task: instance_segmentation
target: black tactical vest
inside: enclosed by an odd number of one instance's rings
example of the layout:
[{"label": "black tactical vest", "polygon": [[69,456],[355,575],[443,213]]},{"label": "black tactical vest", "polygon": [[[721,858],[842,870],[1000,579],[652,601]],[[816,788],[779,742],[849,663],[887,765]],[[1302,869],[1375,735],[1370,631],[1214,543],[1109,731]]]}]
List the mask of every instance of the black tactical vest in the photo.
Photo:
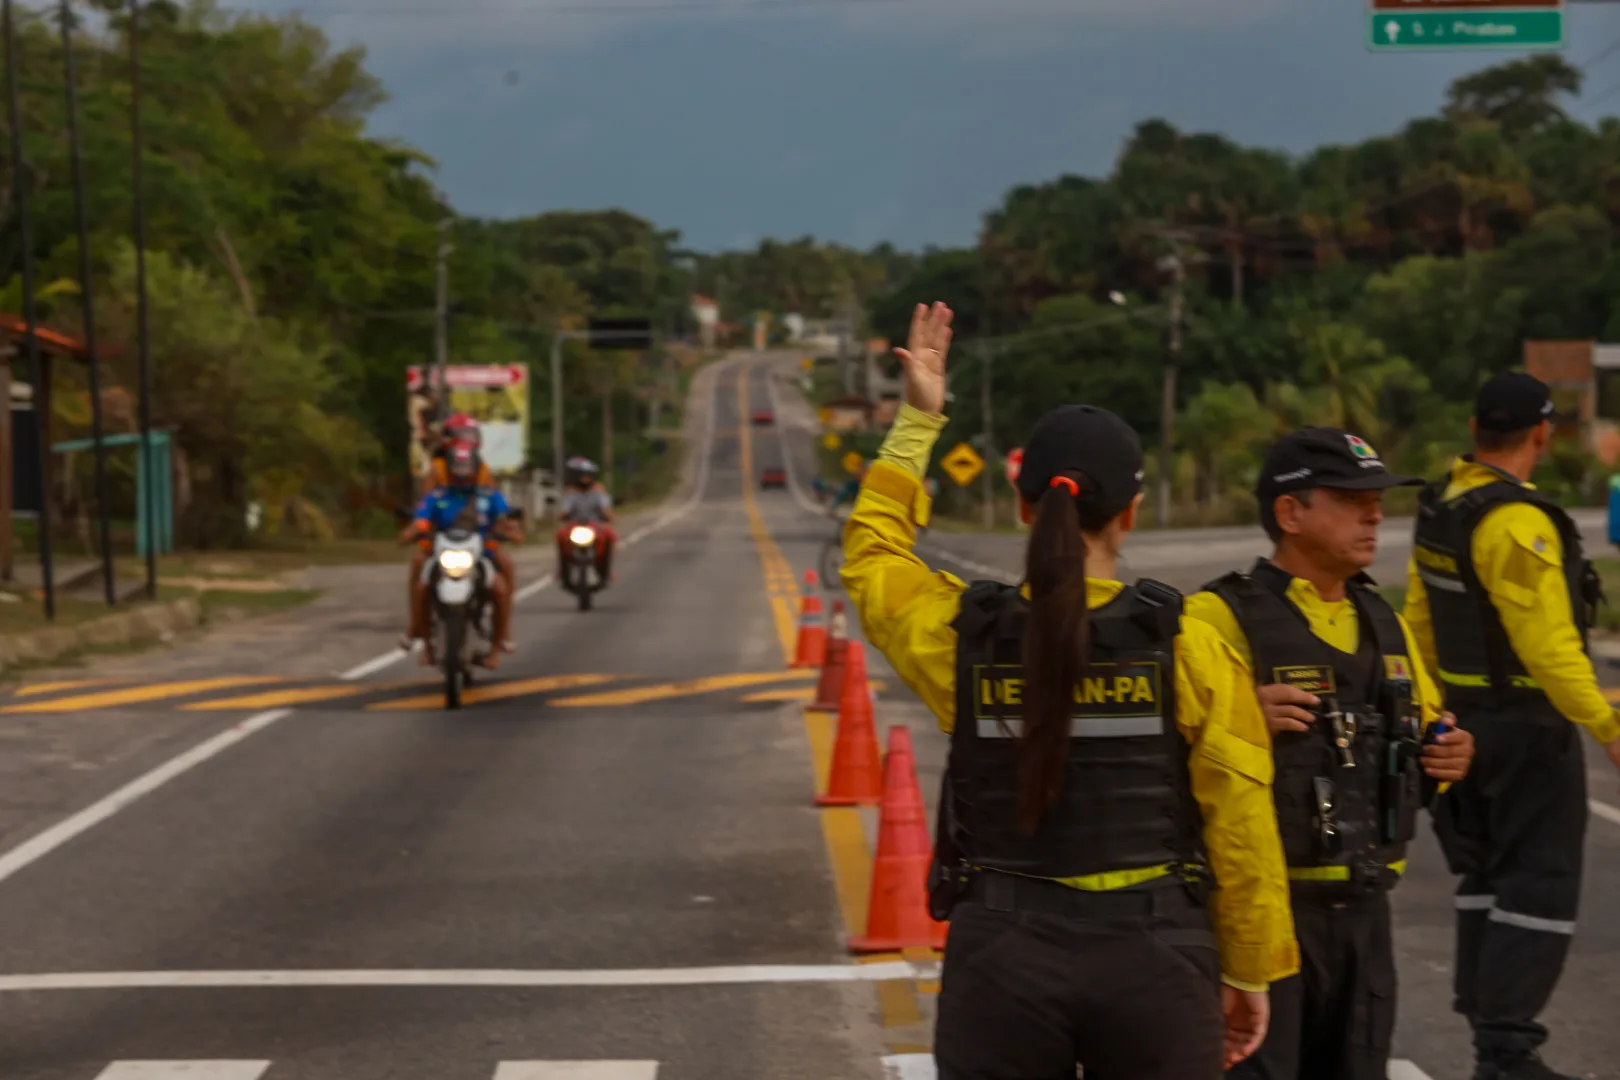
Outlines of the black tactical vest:
[{"label": "black tactical vest", "polygon": [[1475,572],[1471,552],[1473,533],[1488,510],[1510,502],[1528,503],[1545,512],[1559,532],[1563,551],[1563,570],[1573,615],[1584,644],[1602,594],[1597,574],[1583,554],[1580,532],[1566,511],[1538,491],[1526,487],[1508,474],[1492,469],[1501,478],[1469,491],[1448,502],[1443,499],[1450,478],[1429,484],[1421,491],[1414,543],[1414,558],[1430,607],[1437,658],[1448,706],[1462,717],[1504,712],[1516,718],[1560,725],[1565,722],[1524,668],[1512,648],[1495,607]]},{"label": "black tactical vest", "polygon": [[1231,572],[1206,587],[1231,607],[1248,640],[1259,684],[1291,684],[1319,697],[1318,718],[1307,732],[1279,732],[1272,737],[1275,763],[1274,795],[1286,860],[1292,870],[1339,867],[1339,873],[1293,873],[1295,889],[1308,888],[1311,880],[1390,886],[1396,878],[1387,868],[1404,858],[1404,845],[1416,835],[1416,814],[1425,794],[1421,765],[1421,717],[1413,698],[1412,661],[1398,616],[1363,574],[1347,586],[1361,629],[1356,653],[1344,653],[1313,634],[1307,617],[1286,595],[1292,576],[1263,558],[1247,573]]},{"label": "black tactical vest", "polygon": [[1046,878],[1066,878],[1170,864],[1192,877],[1204,866],[1201,818],[1188,777],[1189,747],[1176,725],[1174,640],[1178,633],[1183,597],[1170,587],[1146,581],[1125,588],[1113,601],[1090,612],[1090,657],[1076,698],[1067,778],[1058,802],[1032,834],[1019,824],[1017,758],[1022,686],[1021,643],[1027,604],[1014,587],[981,580],[966,591],[958,617],[957,706],[947,776],[942,838],[956,864]]}]

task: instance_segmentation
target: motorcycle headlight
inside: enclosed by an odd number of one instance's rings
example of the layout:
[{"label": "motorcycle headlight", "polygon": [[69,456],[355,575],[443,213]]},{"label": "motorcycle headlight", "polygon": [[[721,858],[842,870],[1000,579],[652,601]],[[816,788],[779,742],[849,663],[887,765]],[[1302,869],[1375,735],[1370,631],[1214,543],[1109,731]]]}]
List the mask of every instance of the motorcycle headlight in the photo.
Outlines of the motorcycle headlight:
[{"label": "motorcycle headlight", "polygon": [[441,553],[438,560],[441,568],[450,578],[458,578],[463,576],[471,570],[475,561],[473,553],[462,550],[448,550]]},{"label": "motorcycle headlight", "polygon": [[594,544],[596,537],[595,530],[586,526],[576,526],[571,531],[569,535],[571,542],[579,546],[588,546]]}]

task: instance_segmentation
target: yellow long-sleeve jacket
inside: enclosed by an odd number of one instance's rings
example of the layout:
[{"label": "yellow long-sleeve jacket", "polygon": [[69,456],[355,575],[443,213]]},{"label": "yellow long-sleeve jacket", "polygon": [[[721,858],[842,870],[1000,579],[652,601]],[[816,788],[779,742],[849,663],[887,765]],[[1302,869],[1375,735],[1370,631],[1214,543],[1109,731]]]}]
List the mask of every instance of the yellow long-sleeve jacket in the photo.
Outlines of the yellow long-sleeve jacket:
[{"label": "yellow long-sleeve jacket", "polygon": [[[1620,737],[1620,720],[1603,693],[1575,625],[1564,572],[1561,534],[1543,510],[1525,503],[1507,503],[1487,511],[1473,532],[1470,547],[1475,573],[1497,611],[1514,653],[1554,706],[1564,717],[1587,728],[1600,743],[1608,743]],[[1438,663],[1426,589],[1414,559],[1408,567],[1408,590],[1404,614],[1426,665],[1444,682]],[[1497,472],[1460,457],[1452,465],[1449,484],[1443,498],[1447,501],[1501,478]]]},{"label": "yellow long-sleeve jacket", "polygon": [[[1246,666],[1213,628],[1194,618],[1184,618],[1175,645],[1179,729],[1189,744],[1192,791],[1203,813],[1204,839],[1216,884],[1211,903],[1225,981],[1246,989],[1259,989],[1300,970],[1285,867],[1271,793],[1273,770],[1269,737]],[[966,585],[950,574],[933,571],[913,553],[917,527],[927,524],[930,502],[921,482],[928,456],[943,420],[903,406],[877,461],[870,467],[846,529],[843,580],[868,642],[884,654],[902,681],[930,708],[947,733],[955,726],[957,637],[953,625]],[[1143,880],[1139,873],[1124,880],[1107,874],[1064,882],[1079,888],[1111,888]],[[1098,607],[1120,593],[1122,583],[1093,579],[1089,584],[1089,603]]]}]

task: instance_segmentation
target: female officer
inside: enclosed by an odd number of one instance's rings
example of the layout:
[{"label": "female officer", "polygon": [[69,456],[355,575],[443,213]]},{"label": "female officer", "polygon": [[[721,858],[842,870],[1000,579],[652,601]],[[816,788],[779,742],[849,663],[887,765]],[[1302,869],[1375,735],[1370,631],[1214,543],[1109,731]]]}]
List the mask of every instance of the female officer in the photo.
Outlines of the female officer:
[{"label": "female officer", "polygon": [[1181,615],[1181,596],[1164,585],[1115,581],[1116,556],[1141,503],[1142,453],[1136,434],[1113,413],[1086,406],[1060,407],[1041,420],[1028,440],[1018,486],[1030,534],[1024,587],[964,583],[928,568],[910,550],[930,507],[921,479],[942,418],[951,311],[940,304],[915,310],[908,349],[896,350],[905,371],[905,404],[865,482],[847,529],[843,576],[868,638],[952,735],[932,895],[936,917],[951,916],[934,1050],[941,1080],[1072,1080],[1080,1063],[1088,1080],[1213,1080],[1260,1045],[1268,1020],[1267,984],[1298,971],[1284,862],[1272,804],[1270,740],[1245,667],[1212,627]]}]

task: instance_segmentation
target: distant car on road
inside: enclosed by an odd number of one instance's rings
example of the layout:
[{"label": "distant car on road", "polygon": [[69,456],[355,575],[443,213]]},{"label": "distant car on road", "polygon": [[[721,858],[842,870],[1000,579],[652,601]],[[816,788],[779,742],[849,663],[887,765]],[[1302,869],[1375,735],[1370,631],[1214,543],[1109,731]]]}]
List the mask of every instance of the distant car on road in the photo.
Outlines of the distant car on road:
[{"label": "distant car on road", "polygon": [[785,489],[787,485],[787,478],[785,470],[781,468],[766,468],[761,471],[760,478],[760,486],[764,489],[778,488]]},{"label": "distant car on road", "polygon": [[774,423],[774,412],[769,409],[758,409],[753,412],[752,417],[753,423],[758,426],[767,426]]}]

